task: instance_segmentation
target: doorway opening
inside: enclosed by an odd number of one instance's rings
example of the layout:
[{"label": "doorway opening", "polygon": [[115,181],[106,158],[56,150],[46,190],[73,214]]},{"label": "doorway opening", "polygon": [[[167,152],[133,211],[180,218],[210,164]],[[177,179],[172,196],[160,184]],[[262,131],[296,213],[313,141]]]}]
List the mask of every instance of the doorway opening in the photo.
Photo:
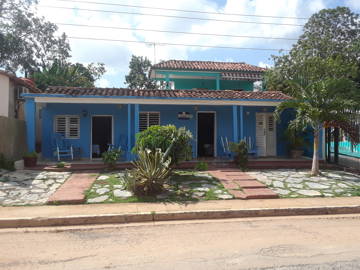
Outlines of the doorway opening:
[{"label": "doorway opening", "polygon": [[112,144],[112,116],[93,116],[92,119],[92,144],[91,142],[92,150],[92,158],[100,158],[102,154],[103,153],[108,150],[109,144]]},{"label": "doorway opening", "polygon": [[197,116],[197,153],[198,157],[214,157],[215,155],[215,113],[213,112],[199,112]]}]

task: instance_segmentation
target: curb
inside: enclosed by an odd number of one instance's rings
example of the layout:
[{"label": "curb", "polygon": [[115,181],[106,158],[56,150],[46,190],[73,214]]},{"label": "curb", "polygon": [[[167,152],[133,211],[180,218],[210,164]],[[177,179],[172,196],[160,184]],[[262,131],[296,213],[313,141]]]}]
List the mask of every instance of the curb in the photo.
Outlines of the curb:
[{"label": "curb", "polygon": [[207,219],[223,219],[238,218],[261,217],[294,216],[321,215],[352,214],[360,214],[360,205],[353,205],[351,206],[339,206],[317,207],[304,207],[282,208],[262,208],[244,209],[222,210],[209,210],[187,211],[159,212],[128,213],[120,214],[85,215],[52,217],[35,217],[13,218],[0,218],[0,228],[15,228],[38,227],[63,226],[88,225],[115,224],[128,223],[145,222],[186,220]]}]

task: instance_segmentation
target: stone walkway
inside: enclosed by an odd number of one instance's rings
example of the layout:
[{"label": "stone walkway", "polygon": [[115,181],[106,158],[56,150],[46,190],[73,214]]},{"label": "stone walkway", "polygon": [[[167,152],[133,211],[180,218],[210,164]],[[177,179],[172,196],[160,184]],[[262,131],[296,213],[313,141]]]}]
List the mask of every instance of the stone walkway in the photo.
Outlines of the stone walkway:
[{"label": "stone walkway", "polygon": [[212,171],[208,172],[214,177],[218,178],[223,185],[235,198],[242,199],[267,199],[278,198],[279,196],[270,189],[263,184],[257,181],[257,179],[250,175],[237,169],[222,169],[220,170]]},{"label": "stone walkway", "polygon": [[4,206],[15,205],[37,205],[46,203],[47,199],[61,186],[70,175],[72,173],[66,172],[53,172],[20,170],[18,171],[12,172],[0,170],[0,204]]},{"label": "stone walkway", "polygon": [[331,170],[323,171],[321,176],[310,177],[309,170],[280,169],[278,170],[265,170],[249,172],[247,173],[256,178],[282,197],[287,198],[316,197],[327,197],[350,196],[360,196],[360,176],[342,171],[335,171]]},{"label": "stone walkway", "polygon": [[65,184],[60,187],[47,201],[48,204],[79,204],[85,202],[85,193],[92,185],[96,179],[98,175],[93,173],[73,173],[71,177],[67,180]]}]

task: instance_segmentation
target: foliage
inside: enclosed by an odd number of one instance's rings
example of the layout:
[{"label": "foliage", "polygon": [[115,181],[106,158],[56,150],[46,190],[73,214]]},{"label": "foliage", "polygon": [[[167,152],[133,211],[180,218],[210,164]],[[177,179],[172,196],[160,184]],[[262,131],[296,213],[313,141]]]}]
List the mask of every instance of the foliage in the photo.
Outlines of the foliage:
[{"label": "foliage", "polygon": [[35,72],[31,77],[33,78],[38,88],[45,90],[49,86],[59,86],[86,87],[94,87],[95,81],[101,77],[105,73],[105,69],[104,64],[100,63],[95,64],[93,63],[89,64],[86,66],[80,63],[71,63],[64,61],[59,60],[55,60],[52,64],[43,68],[42,71]]},{"label": "foliage", "polygon": [[[266,88],[277,90],[293,95],[297,89],[291,86],[291,81],[301,79],[309,84],[328,78],[347,78],[359,83],[360,79],[360,64],[358,60],[360,56],[360,15],[352,12],[349,8],[343,7],[339,7],[332,9],[324,9],[312,15],[304,27],[303,32],[298,41],[293,47],[289,53],[281,56],[273,56],[275,64],[274,68],[269,70],[265,76]],[[350,96],[360,104],[360,93],[358,84],[357,89],[348,90],[343,88],[341,93],[345,96]]]},{"label": "foliage", "polygon": [[39,67],[45,67],[51,63],[55,59],[59,59],[64,60],[70,57],[70,48],[65,33],[59,36],[56,34],[58,27],[54,24],[47,21],[42,17],[37,17],[33,10],[33,6],[38,2],[35,0],[2,0],[0,3],[0,65],[7,70],[14,72],[19,70],[25,72],[25,74],[31,74],[39,69]]},{"label": "foliage", "polygon": [[303,147],[307,146],[307,143],[305,137],[306,136],[305,132],[300,132],[294,129],[288,128],[287,129],[284,134],[286,136],[284,136],[286,140],[288,143],[289,148],[292,150],[299,150],[303,149]]},{"label": "foliage", "polygon": [[5,154],[0,153],[0,169],[4,169],[6,170],[13,171],[15,170],[14,163],[13,161],[7,159],[4,155]]},{"label": "foliage", "polygon": [[110,169],[114,168],[116,164],[116,163],[120,157],[122,153],[122,150],[118,149],[114,149],[107,151],[103,153],[102,154],[102,158],[104,163],[107,164]]},{"label": "foliage", "polygon": [[156,81],[151,79],[150,80],[151,61],[146,57],[132,55],[129,65],[130,72],[129,73],[125,78],[125,82],[131,90],[132,89],[156,89]]},{"label": "foliage", "polygon": [[154,151],[147,149],[143,150],[138,150],[138,160],[132,163],[135,168],[126,172],[124,179],[127,188],[137,195],[152,195],[160,193],[163,189],[163,185],[170,176],[171,172],[171,158],[169,157],[159,149],[153,150]]},{"label": "foliage", "polygon": [[58,162],[56,165],[57,168],[64,168],[66,165],[66,163],[61,161],[62,162]]},{"label": "foliage", "polygon": [[136,135],[136,143],[133,152],[137,152],[143,149],[149,149],[153,151],[160,149],[164,152],[169,149],[170,145],[172,145],[170,152],[170,156],[173,164],[177,164],[181,161],[189,159],[191,156],[191,148],[190,141],[192,140],[192,136],[191,132],[187,130],[183,127],[177,129],[174,125],[161,126],[152,126]]},{"label": "foliage", "polygon": [[248,158],[248,152],[247,145],[245,140],[242,140],[238,143],[232,142],[231,141],[229,145],[230,151],[234,153],[235,155],[234,160],[235,158],[235,161],[239,166],[242,171],[246,171],[247,170]]},{"label": "foliage", "polygon": [[195,169],[199,171],[207,171],[208,169],[208,164],[205,162],[198,162],[196,165]]},{"label": "foliage", "polygon": [[37,153],[35,152],[28,152],[24,154],[23,157],[28,158],[36,158],[37,157]]},{"label": "foliage", "polygon": [[[312,175],[317,175],[320,173],[319,168],[319,134],[325,122],[332,121],[348,122],[351,117],[351,111],[360,104],[343,94],[345,90],[352,91],[356,86],[354,82],[347,78],[328,77],[314,82],[302,79],[310,77],[313,71],[311,61],[308,67],[308,73],[304,72],[301,79],[289,81],[293,94],[294,99],[281,103],[277,108],[275,112],[276,118],[280,120],[280,114],[285,110],[291,108],[295,110],[296,114],[295,118],[289,124],[290,129],[304,130],[310,127],[314,135],[314,151],[312,171]],[[308,61],[304,61],[303,65],[307,67]]]}]

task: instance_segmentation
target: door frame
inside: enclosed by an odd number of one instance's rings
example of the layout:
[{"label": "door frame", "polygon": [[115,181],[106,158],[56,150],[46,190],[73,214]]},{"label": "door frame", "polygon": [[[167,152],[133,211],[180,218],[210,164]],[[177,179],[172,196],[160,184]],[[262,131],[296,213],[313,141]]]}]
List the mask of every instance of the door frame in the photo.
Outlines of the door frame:
[{"label": "door frame", "polygon": [[217,143],[217,116],[216,111],[197,111],[196,114],[196,150],[196,158],[198,158],[198,114],[201,113],[206,113],[213,114],[214,116],[214,143],[213,141],[214,147],[214,158],[217,157],[217,146],[216,141]]},{"label": "door frame", "polygon": [[256,115],[260,114],[265,116],[264,122],[265,136],[264,142],[265,150],[264,149],[265,155],[262,157],[276,157],[277,155],[277,124],[275,118],[274,119],[274,135],[275,151],[275,155],[268,155],[268,150],[267,152],[268,146],[267,140],[268,126],[268,116],[271,115],[274,117],[274,112],[256,112],[255,117],[255,145],[257,149],[257,143],[256,139],[257,135],[256,132],[257,126]]},{"label": "door frame", "polygon": [[98,160],[101,158],[93,158],[92,155],[92,145],[93,135],[92,136],[93,129],[93,118],[96,117],[111,117],[111,143],[114,144],[114,119],[113,115],[91,115],[90,132],[90,160]]}]

